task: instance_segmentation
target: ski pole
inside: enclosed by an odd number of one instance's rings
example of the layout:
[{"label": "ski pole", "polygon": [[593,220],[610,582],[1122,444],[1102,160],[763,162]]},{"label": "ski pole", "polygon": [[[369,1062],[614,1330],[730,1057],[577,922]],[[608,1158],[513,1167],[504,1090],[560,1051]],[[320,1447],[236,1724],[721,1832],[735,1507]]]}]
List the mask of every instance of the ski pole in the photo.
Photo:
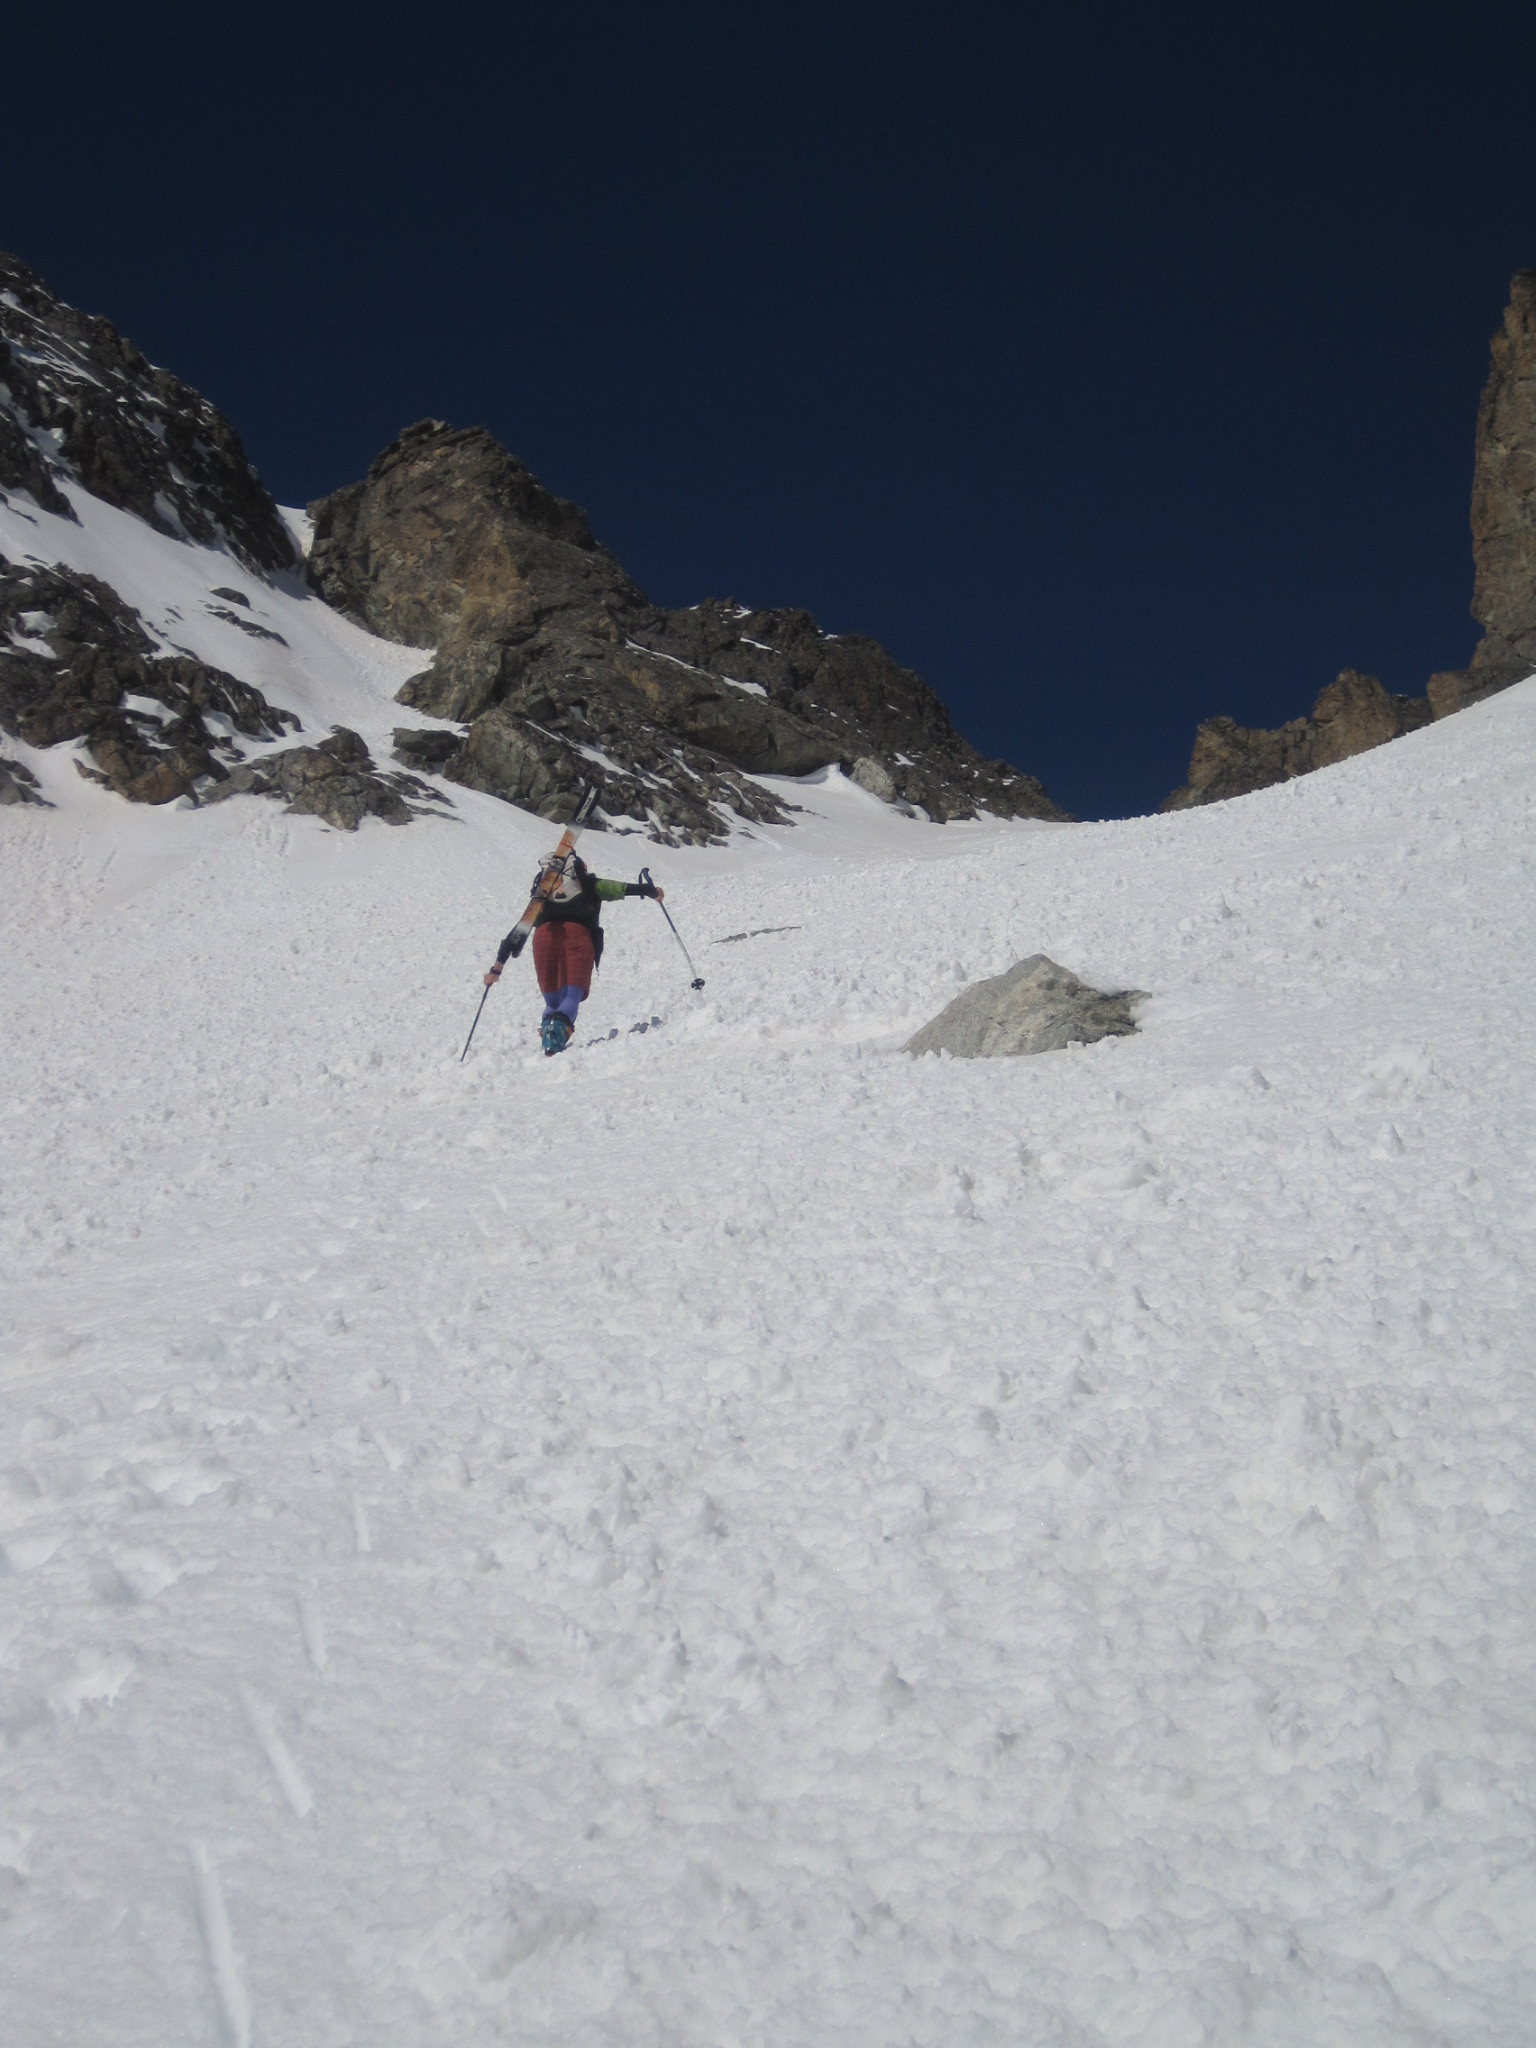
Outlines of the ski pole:
[{"label": "ski pole", "polygon": [[464,1062],[486,1001],[490,992],[489,984],[483,991],[477,1012],[464,1048],[461,1054],[461,1063]]},{"label": "ski pole", "polygon": [[[702,990],[705,985],[703,978],[698,975],[687,949],[679,934],[670,914],[666,911],[665,904],[657,897],[658,904],[683,952],[693,978],[691,985],[695,990]],[[654,894],[655,886],[648,868],[642,868],[639,877],[641,884],[647,886]]]}]

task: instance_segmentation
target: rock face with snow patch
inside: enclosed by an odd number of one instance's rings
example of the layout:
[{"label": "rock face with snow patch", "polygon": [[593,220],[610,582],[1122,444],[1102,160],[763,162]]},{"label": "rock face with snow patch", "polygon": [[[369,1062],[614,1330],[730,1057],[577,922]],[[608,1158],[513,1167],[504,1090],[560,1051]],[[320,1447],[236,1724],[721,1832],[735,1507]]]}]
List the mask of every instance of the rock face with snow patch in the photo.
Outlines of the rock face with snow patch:
[{"label": "rock face with snow patch", "polygon": [[406,824],[429,804],[442,806],[448,799],[410,774],[378,770],[361,736],[348,728],[336,727],[326,741],[285,749],[233,770],[203,797],[208,804],[246,793],[282,798],[289,814],[316,816],[336,829],[356,831],[365,816],[376,816],[390,824]]},{"label": "rock face with snow patch", "polygon": [[1186,785],[1172,793],[1159,808],[1169,812],[1243,795],[1353,756],[1429,723],[1433,714],[1427,700],[1388,695],[1377,678],[1347,668],[1319,694],[1310,717],[1296,719],[1277,729],[1249,729],[1224,716],[1205,721],[1198,727]]},{"label": "rock face with snow patch", "polygon": [[1505,318],[1491,345],[1491,367],[1478,415],[1471,518],[1474,558],[1474,594],[1471,609],[1484,634],[1466,671],[1441,672],[1430,679],[1429,694],[1437,718],[1469,705],[1536,671],[1536,269],[1516,273]]},{"label": "rock face with snow patch", "polygon": [[378,634],[435,649],[432,665],[401,690],[402,701],[467,729],[438,759],[447,777],[553,816],[567,816],[580,784],[597,770],[609,819],[626,817],[664,840],[706,841],[721,837],[731,817],[778,819],[782,808],[747,775],[801,775],[832,764],[867,760],[884,783],[863,782],[942,819],[977,813],[1061,818],[1037,781],[977,755],[955,732],[934,693],[871,639],[825,635],[804,611],[759,611],[716,601],[675,613],[654,605],[595,538],[581,508],[555,496],[483,429],[456,431],[429,419],[408,430],[374,462],[366,479],[314,504],[310,580],[325,599]]},{"label": "rock face with snow patch", "polygon": [[973,1058],[1031,1055],[1135,1033],[1133,1009],[1141,991],[1106,993],[1093,989],[1042,953],[1022,960],[1002,975],[972,984],[908,1042],[904,1050],[916,1054],[947,1051],[956,1057]]},{"label": "rock face with snow patch", "polygon": [[[167,371],[156,369],[106,321],[81,314],[52,296],[37,274],[0,252],[0,494],[29,498],[42,510],[79,523],[66,484],[133,515],[163,535],[219,547],[260,577],[299,566],[287,529],[222,413]],[[129,800],[158,805],[219,786],[246,757],[241,738],[258,744],[280,739],[300,722],[239,677],[155,639],[136,610],[99,579],[64,566],[0,560],[0,730],[39,749],[82,740],[90,763],[76,761],[81,771]],[[246,615],[249,600],[231,587],[213,590],[210,611],[253,637],[278,638]],[[9,762],[0,781],[0,803],[39,801],[31,771]]]},{"label": "rock face with snow patch", "polygon": [[156,646],[137,613],[99,579],[63,568],[17,568],[0,560],[0,730],[39,748],[83,739],[95,769],[86,771],[129,800],[160,804],[190,792],[207,778],[219,783],[243,756],[235,734],[258,742],[279,739],[299,722],[292,713],[272,706],[256,688],[185,653],[165,653]]},{"label": "rock face with snow patch", "polygon": [[38,275],[13,256],[0,251],[0,490],[27,493],[44,509],[75,518],[61,484],[70,481],[107,503],[134,514],[161,533],[227,548],[257,573],[297,567],[294,546],[275,505],[248,462],[234,427],[211,403],[164,369],[156,368],[105,320],[82,314],[55,298]]}]

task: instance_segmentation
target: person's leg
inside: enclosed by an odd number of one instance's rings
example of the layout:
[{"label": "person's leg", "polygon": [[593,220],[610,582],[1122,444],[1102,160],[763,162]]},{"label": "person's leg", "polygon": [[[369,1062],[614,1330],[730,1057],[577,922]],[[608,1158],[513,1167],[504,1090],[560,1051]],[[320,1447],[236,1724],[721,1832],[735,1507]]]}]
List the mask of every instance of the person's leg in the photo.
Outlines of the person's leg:
[{"label": "person's leg", "polygon": [[546,1056],[564,1050],[573,1034],[579,1005],[589,991],[595,957],[590,935],[585,927],[568,921],[534,927],[535,964],[545,1005],[540,1035]]},{"label": "person's leg", "polygon": [[590,933],[585,926],[568,922],[563,928],[563,942],[561,968],[563,983],[554,1005],[574,1028],[580,1003],[589,995],[594,965],[594,952]]},{"label": "person's leg", "polygon": [[560,939],[562,925],[535,925],[532,942],[534,966],[539,988],[544,997],[544,1016],[552,1015],[559,1006],[564,984],[563,955]]}]

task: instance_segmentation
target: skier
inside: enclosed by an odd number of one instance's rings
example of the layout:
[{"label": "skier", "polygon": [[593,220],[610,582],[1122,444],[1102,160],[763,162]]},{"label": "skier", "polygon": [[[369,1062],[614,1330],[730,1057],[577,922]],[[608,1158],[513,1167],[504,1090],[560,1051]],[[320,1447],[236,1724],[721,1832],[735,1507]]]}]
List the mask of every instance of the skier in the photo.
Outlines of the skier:
[{"label": "skier", "polygon": [[[546,1057],[563,1052],[572,1038],[579,1004],[589,994],[592,974],[600,961],[604,937],[600,924],[601,903],[637,896],[663,900],[664,891],[648,879],[631,884],[594,876],[575,851],[546,855],[535,881],[534,895],[541,907],[532,935],[535,970],[545,1002],[540,1035]],[[494,987],[513,948],[514,933],[509,933],[498,951],[496,962],[484,976],[485,987]]]}]

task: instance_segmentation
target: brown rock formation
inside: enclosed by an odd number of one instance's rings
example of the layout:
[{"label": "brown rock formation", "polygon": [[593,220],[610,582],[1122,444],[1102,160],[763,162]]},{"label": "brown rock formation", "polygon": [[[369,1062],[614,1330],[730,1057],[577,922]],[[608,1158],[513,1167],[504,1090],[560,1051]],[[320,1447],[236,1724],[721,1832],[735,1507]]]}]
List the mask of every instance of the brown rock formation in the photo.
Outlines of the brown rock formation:
[{"label": "brown rock formation", "polygon": [[1310,717],[1296,719],[1277,729],[1248,729],[1223,716],[1202,722],[1197,731],[1186,785],[1172,793],[1159,808],[1170,812],[1243,795],[1358,754],[1430,722],[1432,714],[1428,701],[1388,695],[1377,678],[1347,668],[1319,694]]},{"label": "brown rock formation", "polygon": [[434,650],[431,665],[402,688],[401,701],[469,729],[461,735],[412,733],[396,742],[401,758],[555,818],[568,815],[581,783],[597,773],[605,814],[665,840],[716,840],[735,816],[765,820],[783,816],[780,804],[750,775],[802,775],[833,763],[878,765],[893,800],[921,806],[937,819],[974,815],[979,806],[1004,815],[1062,817],[1038,783],[999,762],[985,762],[955,733],[933,691],[869,638],[823,634],[809,614],[709,602],[677,613],[655,606],[594,537],[583,511],[549,492],[484,429],[456,431],[429,419],[408,430],[372,464],[366,479],[314,504],[310,580],[325,599],[383,636]]},{"label": "brown rock formation", "polygon": [[1536,672],[1536,269],[1516,272],[1503,324],[1492,340],[1490,371],[1478,414],[1471,520],[1475,569],[1472,614],[1485,631],[1467,670],[1437,673],[1429,682],[1429,697],[1436,717],[1443,717]]}]

